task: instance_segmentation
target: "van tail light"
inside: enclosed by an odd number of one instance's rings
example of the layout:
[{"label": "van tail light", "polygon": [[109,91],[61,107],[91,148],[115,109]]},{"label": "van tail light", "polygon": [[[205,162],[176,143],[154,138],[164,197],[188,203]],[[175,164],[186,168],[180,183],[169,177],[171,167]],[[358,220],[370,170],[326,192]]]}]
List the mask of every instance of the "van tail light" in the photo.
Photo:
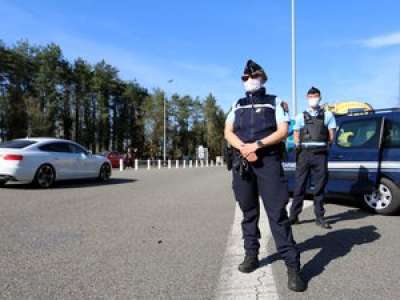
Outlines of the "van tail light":
[{"label": "van tail light", "polygon": [[3,156],[3,160],[16,161],[21,161],[23,160],[23,156],[22,155],[12,154],[7,154]]}]

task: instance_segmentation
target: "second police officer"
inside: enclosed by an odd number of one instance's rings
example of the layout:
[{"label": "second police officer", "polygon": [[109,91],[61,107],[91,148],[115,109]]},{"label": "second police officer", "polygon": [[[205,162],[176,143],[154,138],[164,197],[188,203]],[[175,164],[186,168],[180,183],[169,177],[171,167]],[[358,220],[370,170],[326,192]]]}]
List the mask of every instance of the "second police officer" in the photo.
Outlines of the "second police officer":
[{"label": "second police officer", "polygon": [[307,92],[308,105],[308,109],[302,113],[297,114],[294,127],[294,141],[296,145],[296,181],[290,213],[290,220],[292,224],[299,224],[299,219],[298,217],[301,212],[308,182],[311,176],[314,187],[313,191],[314,199],[314,211],[316,218],[316,224],[324,228],[329,229],[330,225],[325,221],[324,216],[325,212],[324,205],[324,194],[325,188],[328,178],[328,170],[327,166],[329,145],[333,141],[336,127],[336,122],[332,112],[326,111],[320,106],[321,94],[317,88],[313,87]]},{"label": "second police officer", "polygon": [[260,214],[259,196],[261,196],[269,221],[272,234],[278,251],[285,262],[288,272],[288,288],[299,293],[307,288],[300,274],[300,255],[293,237],[291,228],[286,209],[288,198],[287,182],[282,169],[281,160],[283,150],[282,143],[287,138],[289,117],[277,97],[266,93],[265,84],[267,77],[263,69],[250,59],[245,67],[242,79],[246,92],[245,97],[238,100],[233,106],[231,111],[228,115],[225,126],[225,138],[234,149],[232,166],[233,180],[233,189],[235,197],[243,214],[242,224],[242,232],[244,241],[245,259],[239,266],[239,271],[246,273],[252,272],[260,266],[258,261],[260,231],[258,225]]}]

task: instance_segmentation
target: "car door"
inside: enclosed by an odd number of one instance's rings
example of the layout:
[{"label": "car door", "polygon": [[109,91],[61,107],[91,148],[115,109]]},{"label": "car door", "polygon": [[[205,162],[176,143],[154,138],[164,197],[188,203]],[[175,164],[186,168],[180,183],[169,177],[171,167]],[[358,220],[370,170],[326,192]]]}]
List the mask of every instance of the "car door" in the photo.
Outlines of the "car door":
[{"label": "car door", "polygon": [[341,123],[336,135],[335,141],[330,149],[328,166],[329,168],[329,179],[327,187],[327,191],[331,193],[358,194],[370,192],[376,188],[379,173],[380,149],[381,138],[383,130],[383,119],[374,115],[360,117],[348,118]]},{"label": "car door", "polygon": [[39,147],[40,150],[47,153],[48,161],[55,167],[57,179],[67,179],[74,178],[74,174],[73,169],[74,169],[72,155],[69,148],[67,143],[63,142],[52,142],[47,144],[46,144]]},{"label": "car door", "polygon": [[98,171],[97,163],[94,156],[84,149],[78,145],[72,143],[71,142],[69,146],[71,150],[71,152],[75,155],[76,163],[76,173],[79,178],[84,178],[93,177],[97,175]]}]

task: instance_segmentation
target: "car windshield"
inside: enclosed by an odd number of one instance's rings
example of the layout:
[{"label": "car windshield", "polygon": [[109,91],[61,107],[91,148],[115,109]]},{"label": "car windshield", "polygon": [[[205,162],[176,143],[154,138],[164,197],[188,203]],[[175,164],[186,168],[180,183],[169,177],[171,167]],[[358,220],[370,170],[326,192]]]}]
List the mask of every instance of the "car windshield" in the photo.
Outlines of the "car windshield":
[{"label": "car windshield", "polygon": [[22,149],[27,147],[36,143],[36,141],[28,140],[11,140],[13,141],[9,141],[1,143],[0,144],[0,148],[15,149]]}]

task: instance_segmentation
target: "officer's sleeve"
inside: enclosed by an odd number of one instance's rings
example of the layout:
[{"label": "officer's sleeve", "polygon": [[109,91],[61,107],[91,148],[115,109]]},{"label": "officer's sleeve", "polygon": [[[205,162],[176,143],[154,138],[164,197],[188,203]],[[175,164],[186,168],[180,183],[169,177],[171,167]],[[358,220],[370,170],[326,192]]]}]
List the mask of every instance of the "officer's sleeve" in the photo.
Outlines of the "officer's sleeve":
[{"label": "officer's sleeve", "polygon": [[228,123],[233,124],[234,122],[235,116],[234,111],[235,110],[231,109],[226,118],[225,123]]},{"label": "officer's sleeve", "polygon": [[325,123],[327,124],[325,124],[328,128],[329,129],[336,129],[336,127],[337,127],[335,118],[332,112],[327,111],[326,114],[326,118]]},{"label": "officer's sleeve", "polygon": [[290,118],[289,113],[284,110],[281,104],[282,100],[281,99],[277,97],[276,100],[275,111],[276,123],[278,124],[284,122],[290,123]]},{"label": "officer's sleeve", "polygon": [[302,128],[304,127],[304,120],[303,115],[304,114],[300,113],[296,116],[295,121],[295,122],[293,126],[293,130],[298,131]]}]

